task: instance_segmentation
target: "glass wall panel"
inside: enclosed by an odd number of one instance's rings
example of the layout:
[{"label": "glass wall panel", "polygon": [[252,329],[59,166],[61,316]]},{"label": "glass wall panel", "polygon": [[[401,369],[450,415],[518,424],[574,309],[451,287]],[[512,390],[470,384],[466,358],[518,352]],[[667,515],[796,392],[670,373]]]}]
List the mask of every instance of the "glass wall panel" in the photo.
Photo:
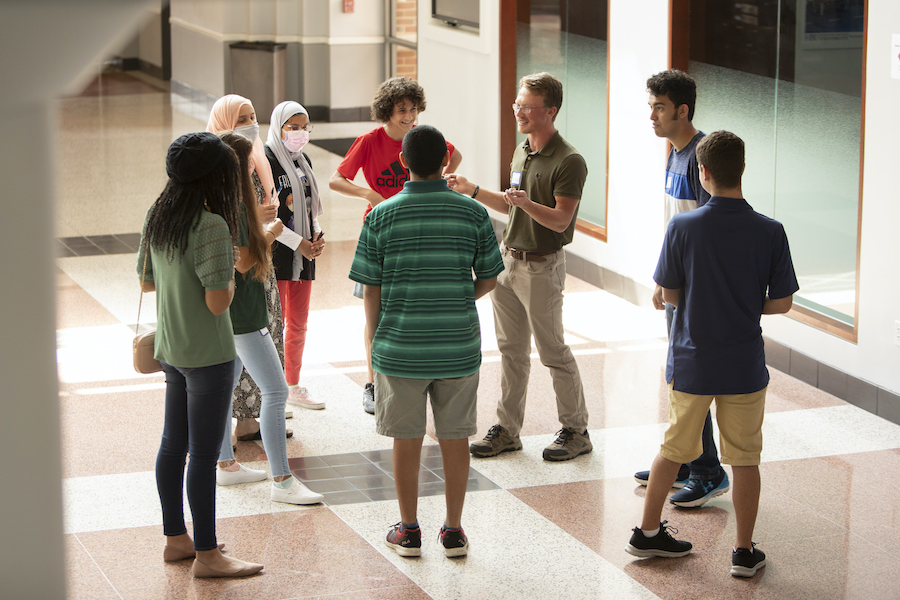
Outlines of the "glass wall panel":
[{"label": "glass wall panel", "polygon": [[[525,75],[542,71],[550,72],[562,81],[564,87],[563,106],[556,120],[556,127],[564,138],[576,147],[586,160],[589,171],[578,213],[579,218],[599,227],[606,228],[607,110],[607,0],[520,0],[518,4],[516,36],[517,48],[517,79]],[[524,136],[517,134],[517,143],[524,141]]]},{"label": "glass wall panel", "polygon": [[746,144],[746,169],[742,187],[746,198],[755,209],[784,223],[800,285],[794,302],[848,325],[855,325],[857,243],[860,173],[864,0],[766,0],[731,2],[716,0],[690,0],[690,71],[698,85],[698,98],[694,124],[703,131],[730,130],[742,137]]}]

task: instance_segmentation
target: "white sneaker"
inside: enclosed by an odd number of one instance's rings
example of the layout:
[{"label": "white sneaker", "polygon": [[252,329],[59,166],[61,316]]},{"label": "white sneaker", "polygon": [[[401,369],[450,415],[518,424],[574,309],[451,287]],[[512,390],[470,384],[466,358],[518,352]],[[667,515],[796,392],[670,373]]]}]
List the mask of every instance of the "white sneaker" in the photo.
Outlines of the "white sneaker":
[{"label": "white sneaker", "polygon": [[325,401],[318,401],[313,398],[305,387],[298,386],[290,388],[290,390],[287,403],[309,409],[317,410],[325,408]]},{"label": "white sneaker", "polygon": [[238,470],[233,472],[224,470],[218,467],[216,469],[216,483],[220,486],[226,486],[238,484],[262,481],[268,478],[267,471],[250,469],[239,463],[238,464]]},{"label": "white sneaker", "polygon": [[321,503],[324,499],[323,495],[311,491],[294,477],[292,477],[292,483],[290,487],[286,489],[281,488],[275,483],[272,484],[271,493],[271,500],[277,502],[302,505]]}]

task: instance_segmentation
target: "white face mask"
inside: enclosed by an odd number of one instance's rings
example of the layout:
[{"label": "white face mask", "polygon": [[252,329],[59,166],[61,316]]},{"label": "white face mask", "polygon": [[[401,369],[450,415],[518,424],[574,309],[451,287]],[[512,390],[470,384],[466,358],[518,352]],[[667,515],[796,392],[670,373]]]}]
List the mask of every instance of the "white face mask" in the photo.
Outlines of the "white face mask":
[{"label": "white face mask", "polygon": [[290,131],[286,132],[286,136],[283,142],[287,149],[292,152],[298,152],[309,142],[309,132],[302,130]]},{"label": "white face mask", "polygon": [[246,138],[252,142],[255,142],[258,138],[259,130],[259,126],[256,122],[252,124],[238,127],[234,128],[234,132],[241,135]]}]

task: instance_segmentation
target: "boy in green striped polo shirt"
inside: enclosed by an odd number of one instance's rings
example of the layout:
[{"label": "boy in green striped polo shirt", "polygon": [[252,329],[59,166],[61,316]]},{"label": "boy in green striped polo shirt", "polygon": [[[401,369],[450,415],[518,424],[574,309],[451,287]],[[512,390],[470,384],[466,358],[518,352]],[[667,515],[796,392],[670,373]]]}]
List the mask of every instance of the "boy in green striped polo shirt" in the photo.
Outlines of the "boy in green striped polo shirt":
[{"label": "boy in green striped polo shirt", "polygon": [[476,395],[481,357],[480,325],[474,301],[490,292],[504,266],[487,212],[479,203],[448,188],[440,173],[450,160],[443,134],[431,126],[419,125],[404,136],[400,161],[411,173],[401,192],[376,206],[365,219],[349,278],[364,285],[364,303],[376,382],[376,426],[379,434],[394,438],[393,464],[401,521],[390,529],[385,542],[402,556],[421,556],[421,533],[416,517],[420,455],[426,428],[426,401],[430,397],[436,434],[442,451],[447,512],[440,536],[447,556],[465,556],[469,544],[460,524],[469,467],[468,437],[476,433]]}]

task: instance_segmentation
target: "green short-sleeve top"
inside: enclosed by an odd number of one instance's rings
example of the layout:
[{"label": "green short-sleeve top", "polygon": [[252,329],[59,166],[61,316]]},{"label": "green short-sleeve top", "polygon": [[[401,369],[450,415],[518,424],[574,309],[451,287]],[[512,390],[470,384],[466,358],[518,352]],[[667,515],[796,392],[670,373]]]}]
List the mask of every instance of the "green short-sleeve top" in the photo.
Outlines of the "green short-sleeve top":
[{"label": "green short-sleeve top", "polygon": [[[243,274],[235,271],[235,293],[230,309],[233,328],[235,335],[251,333],[267,327],[269,321],[265,290],[263,283],[254,278],[255,266]],[[241,207],[238,238],[240,247],[249,246],[249,231],[246,210],[242,203]]]},{"label": "green short-sleeve top", "polygon": [[[221,216],[204,210],[200,214],[196,225],[189,233],[186,250],[183,255],[177,248],[170,260],[165,249],[151,248],[144,278],[156,285],[157,331],[155,343],[155,358],[170,365],[185,368],[198,368],[233,361],[236,356],[231,318],[228,310],[216,317],[206,305],[205,292],[226,289],[233,278],[234,266],[232,239],[226,222]],[[143,238],[136,266],[138,275],[142,273],[145,242]]]}]

